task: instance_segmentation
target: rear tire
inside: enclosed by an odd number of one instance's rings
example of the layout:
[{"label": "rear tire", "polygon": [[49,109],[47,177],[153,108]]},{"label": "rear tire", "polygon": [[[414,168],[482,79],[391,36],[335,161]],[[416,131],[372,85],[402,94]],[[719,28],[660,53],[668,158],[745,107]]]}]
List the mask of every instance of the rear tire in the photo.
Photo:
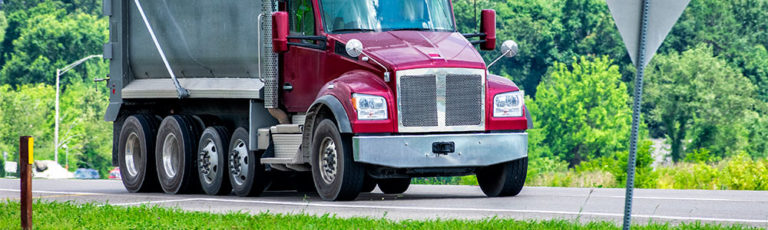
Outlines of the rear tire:
[{"label": "rear tire", "polygon": [[376,180],[367,175],[364,180],[364,184],[362,189],[361,192],[368,193],[372,192],[376,187],[377,185]]},{"label": "rear tire", "polygon": [[528,157],[509,162],[490,166],[478,169],[477,173],[477,180],[483,192],[489,197],[494,197],[517,196],[521,191],[525,182],[527,171]]},{"label": "rear tire", "polygon": [[342,137],[335,123],[329,119],[324,119],[318,123],[314,132],[311,145],[311,154],[312,174],[318,193],[323,200],[342,201],[354,200],[359,194],[363,188],[364,176],[364,168],[353,161],[351,139]]},{"label": "rear tire", "polygon": [[411,180],[411,178],[395,178],[393,179],[382,179],[377,181],[380,190],[385,194],[400,194],[405,192],[408,188],[410,184]]},{"label": "rear tire", "polygon": [[197,170],[196,152],[198,148],[197,142],[199,135],[197,122],[186,116],[176,115],[167,116],[162,122],[157,137],[157,142],[155,150],[156,154],[156,164],[158,177],[161,186],[165,192],[171,194],[200,192],[200,183]]},{"label": "rear tire", "polygon": [[127,118],[124,122],[119,134],[118,145],[118,162],[120,170],[122,173],[121,179],[126,189],[131,193],[157,191],[158,189],[158,184],[155,165],[155,138],[157,131],[158,122],[155,118],[147,115],[134,115]]},{"label": "rear tire", "polygon": [[271,179],[264,166],[260,161],[264,151],[249,151],[248,146],[249,135],[247,130],[243,128],[237,128],[233,134],[229,146],[229,178],[235,194],[239,196],[258,196],[269,186]]},{"label": "rear tire", "polygon": [[199,179],[203,190],[210,195],[225,195],[232,192],[232,188],[228,177],[229,173],[228,166],[228,155],[229,133],[224,127],[218,126],[205,128],[199,142],[198,152],[198,165]]}]

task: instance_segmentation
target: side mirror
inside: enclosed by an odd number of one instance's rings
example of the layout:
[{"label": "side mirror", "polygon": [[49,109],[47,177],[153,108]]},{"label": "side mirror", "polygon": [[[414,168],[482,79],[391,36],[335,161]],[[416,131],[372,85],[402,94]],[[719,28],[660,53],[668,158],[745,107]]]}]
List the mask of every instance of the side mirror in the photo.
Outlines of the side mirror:
[{"label": "side mirror", "polygon": [[279,11],[272,14],[272,32],[273,52],[280,53],[288,51],[288,42],[287,37],[289,32],[288,25],[289,27],[288,18],[288,13],[283,11]]},{"label": "side mirror", "polygon": [[510,58],[515,56],[518,54],[519,50],[518,44],[515,41],[511,40],[507,40],[506,42],[505,40],[501,46],[501,51],[503,55]]},{"label": "side mirror", "polygon": [[481,25],[480,32],[485,34],[485,41],[479,45],[482,50],[494,50],[496,46],[496,14],[494,10],[490,9],[485,9],[481,11]]},{"label": "side mirror", "polygon": [[518,54],[519,50],[518,44],[515,41],[511,40],[505,40],[501,46],[501,49],[502,55],[497,58],[491,63],[487,66],[488,69],[500,60],[501,58],[506,57],[510,58],[515,56]]},{"label": "side mirror", "polygon": [[355,39],[350,39],[347,43],[345,48],[348,55],[351,57],[357,58],[358,57],[362,54],[363,50],[363,46],[362,44],[359,40]]}]

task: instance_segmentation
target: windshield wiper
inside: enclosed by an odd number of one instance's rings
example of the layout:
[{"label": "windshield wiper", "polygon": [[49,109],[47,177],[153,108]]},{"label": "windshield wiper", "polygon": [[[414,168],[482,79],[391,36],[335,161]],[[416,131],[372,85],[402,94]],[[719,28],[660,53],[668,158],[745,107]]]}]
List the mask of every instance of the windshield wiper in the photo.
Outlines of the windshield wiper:
[{"label": "windshield wiper", "polygon": [[332,30],[332,33],[343,32],[373,32],[377,30],[372,29],[354,28],[345,28],[343,29],[338,29]]}]

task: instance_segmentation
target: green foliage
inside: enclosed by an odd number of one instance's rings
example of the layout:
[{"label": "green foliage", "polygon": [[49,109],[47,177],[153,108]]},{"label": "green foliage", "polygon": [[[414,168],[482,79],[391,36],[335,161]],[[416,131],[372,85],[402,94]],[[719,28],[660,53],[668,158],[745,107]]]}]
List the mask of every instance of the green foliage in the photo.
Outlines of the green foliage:
[{"label": "green foliage", "polygon": [[108,171],[112,168],[111,163],[112,137],[111,124],[102,120],[103,113],[106,109],[108,98],[108,93],[106,88],[92,83],[76,82],[68,88],[62,97],[61,103],[62,105],[60,136],[61,146],[67,145],[66,149],[60,147],[60,155],[65,151],[70,152],[69,157],[70,167],[75,166],[79,168],[93,168],[98,170],[101,176],[108,175]]},{"label": "green foliage", "polygon": [[[8,25],[7,19],[6,19],[4,11],[0,11],[0,45],[4,39],[5,35],[5,30]],[[1,51],[1,47],[0,49]]]},{"label": "green foliage", "polygon": [[53,159],[53,122],[55,89],[47,85],[39,84],[37,85],[28,85],[20,86],[16,91],[12,89],[7,85],[0,85],[0,125],[0,152],[8,152],[11,157],[9,159],[17,160],[18,145],[20,136],[31,136],[35,137],[35,154],[37,159]]},{"label": "green foliage", "polygon": [[[56,68],[62,68],[68,64],[86,56],[100,53],[102,46],[108,39],[107,20],[83,13],[68,14],[62,9],[57,9],[62,5],[55,2],[45,2],[28,11],[29,15],[19,28],[20,32],[18,37],[14,37],[12,44],[13,52],[5,55],[5,61],[0,76],[0,84],[21,85],[21,84],[40,83],[55,84]],[[73,82],[93,78],[94,72],[88,72],[88,68],[81,68],[80,74],[66,74],[61,81],[66,85]],[[13,15],[26,13],[20,10]],[[83,65],[92,65],[90,62]]]},{"label": "green foliage", "polygon": [[722,183],[730,189],[743,190],[768,190],[768,160],[760,160],[758,161],[752,160],[748,155],[740,154],[726,161],[721,170],[723,177]]},{"label": "green foliage", "polygon": [[762,45],[758,44],[748,48],[742,52],[734,59],[734,63],[737,68],[741,69],[744,75],[748,77],[753,84],[757,87],[757,97],[763,101],[768,103],[768,50]]},{"label": "green foliage", "polygon": [[745,128],[745,117],[754,105],[754,86],[737,71],[728,66],[726,62],[713,56],[712,49],[707,46],[700,46],[679,54],[674,52],[668,55],[659,55],[649,67],[646,92],[647,106],[651,112],[650,121],[658,124],[671,143],[673,160],[678,161],[683,158],[684,142],[690,139],[689,149],[707,148],[722,157],[734,154],[745,149],[748,144],[747,136],[748,132]]},{"label": "green foliage", "polygon": [[[473,220],[450,219],[410,220],[396,221],[384,218],[367,218],[363,217],[341,218],[329,214],[317,216],[302,214],[280,214],[264,213],[252,214],[239,212],[235,213],[217,214],[206,212],[194,212],[173,208],[150,207],[146,206],[129,207],[95,204],[83,204],[44,202],[37,201],[34,205],[35,209],[33,216],[35,228],[46,229],[543,229],[589,229],[604,230],[621,228],[612,222],[593,222],[565,220],[520,220],[496,218]],[[648,222],[641,225],[633,225],[631,229],[747,229],[748,227],[736,225],[703,224],[698,222],[673,224],[653,222]],[[0,209],[9,211],[0,213],[0,228],[7,229],[19,228],[19,202],[0,202]]]},{"label": "green foliage", "polygon": [[662,167],[656,170],[660,177],[656,188],[673,189],[719,189],[742,190],[768,190],[768,159],[756,160],[752,160],[748,155],[740,154],[714,164],[706,163],[681,163],[671,167]]},{"label": "green foliage", "polygon": [[[604,156],[590,161],[585,162],[575,167],[575,172],[579,173],[592,172],[598,172],[602,171],[610,173],[613,177],[617,184],[622,185],[626,183],[628,160],[628,151],[623,151],[608,156]],[[642,188],[653,188],[656,176],[653,172],[652,164],[654,160],[651,154],[653,150],[651,149],[652,141],[645,141],[641,142],[637,152],[636,161],[636,169],[635,186]]]},{"label": "green foliage", "polygon": [[659,177],[656,188],[665,189],[706,189],[710,190],[717,189],[728,189],[724,185],[723,187],[720,181],[720,175],[716,167],[712,165],[703,163],[679,163],[672,167],[661,167],[656,170],[659,175]]},{"label": "green foliage", "polygon": [[3,158],[0,158],[0,178],[5,177],[5,162]]},{"label": "green foliage", "polygon": [[[72,166],[94,168],[104,175],[111,169],[111,150],[112,144],[111,125],[101,120],[108,98],[106,88],[75,81],[61,96],[60,156],[60,164],[65,165],[65,153],[69,151],[69,162]],[[8,85],[0,86],[0,120],[0,153],[6,151],[11,155],[11,159],[18,159],[15,154],[18,150],[18,137],[27,135],[35,137],[36,159],[54,159],[54,118],[55,88],[41,84],[39,85],[24,85],[15,90],[11,89]]]},{"label": "green foliage", "polygon": [[700,148],[702,149],[696,149],[689,153],[685,155],[684,161],[686,162],[697,163],[715,163],[721,160],[721,158],[711,153],[708,149],[704,148]]},{"label": "green foliage", "polygon": [[569,162],[572,167],[582,161],[609,155],[618,151],[625,150],[628,137],[631,111],[627,104],[628,100],[624,83],[620,81],[620,75],[616,66],[610,65],[611,61],[606,58],[596,58],[592,61],[583,56],[569,67],[561,63],[556,63],[553,71],[549,74],[538,88],[538,94],[536,100],[526,103],[535,122],[539,124],[537,134],[545,136],[541,142],[548,145],[551,152],[555,157]]},{"label": "green foliage", "polygon": [[755,158],[768,158],[768,117],[767,113],[763,112],[760,113],[756,112],[750,112],[746,117],[747,121],[748,121],[745,127],[748,132],[747,138],[750,143],[746,150],[749,155]]}]

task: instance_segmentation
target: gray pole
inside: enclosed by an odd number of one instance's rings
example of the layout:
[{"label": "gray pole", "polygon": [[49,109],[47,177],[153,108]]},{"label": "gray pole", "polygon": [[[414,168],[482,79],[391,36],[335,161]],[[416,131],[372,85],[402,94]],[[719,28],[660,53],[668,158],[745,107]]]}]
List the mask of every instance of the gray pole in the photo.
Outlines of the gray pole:
[{"label": "gray pole", "polygon": [[634,185],[636,158],[638,139],[639,125],[641,113],[641,106],[643,90],[643,78],[646,64],[645,61],[646,37],[648,25],[648,13],[650,4],[650,0],[643,0],[640,33],[639,56],[637,60],[637,75],[635,80],[634,99],[630,144],[628,163],[625,202],[623,229],[627,230],[631,228],[631,221],[632,201]]}]

